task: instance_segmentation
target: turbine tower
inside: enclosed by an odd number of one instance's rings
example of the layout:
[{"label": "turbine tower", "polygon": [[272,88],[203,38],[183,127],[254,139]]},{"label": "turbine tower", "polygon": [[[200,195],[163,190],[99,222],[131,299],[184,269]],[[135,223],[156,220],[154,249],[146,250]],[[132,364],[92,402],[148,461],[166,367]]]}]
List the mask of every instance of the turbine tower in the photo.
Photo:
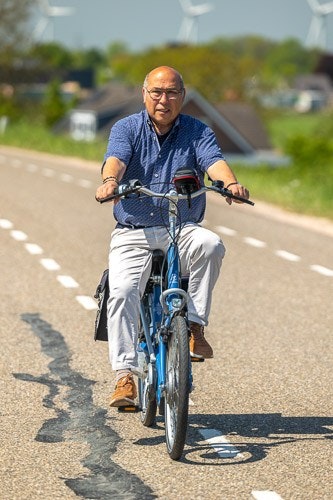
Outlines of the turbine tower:
[{"label": "turbine tower", "polygon": [[198,5],[192,5],[190,0],[179,0],[184,14],[184,17],[180,29],[178,37],[180,42],[187,43],[197,43],[198,39],[198,18],[202,15],[207,13],[213,10],[214,6],[210,3],[206,3]]},{"label": "turbine tower", "polygon": [[74,8],[63,6],[50,6],[48,0],[38,0],[39,9],[41,14],[41,16],[33,32],[33,38],[36,40],[40,40],[44,34],[49,25],[50,25],[51,40],[53,41],[54,37],[54,22],[55,18],[60,17],[69,16],[73,14],[75,10]]},{"label": "turbine tower", "polygon": [[327,34],[326,19],[329,14],[333,12],[333,1],[322,4],[319,3],[318,0],[308,0],[308,3],[312,11],[312,18],[309,30],[307,37],[307,45],[311,47],[316,47],[326,49],[327,39]]}]

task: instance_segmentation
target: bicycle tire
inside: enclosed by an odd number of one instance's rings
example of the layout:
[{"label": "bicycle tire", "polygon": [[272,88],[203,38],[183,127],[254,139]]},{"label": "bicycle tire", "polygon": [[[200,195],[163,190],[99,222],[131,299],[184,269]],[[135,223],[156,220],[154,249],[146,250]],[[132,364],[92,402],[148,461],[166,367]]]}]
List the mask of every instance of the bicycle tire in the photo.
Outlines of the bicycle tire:
[{"label": "bicycle tire", "polygon": [[167,379],[165,401],[165,429],[167,450],[170,457],[174,460],[178,460],[181,456],[184,449],[188,424],[188,409],[190,386],[190,360],[188,330],[185,318],[181,316],[177,316],[173,318],[171,325],[170,337],[168,341],[168,346],[166,364],[166,375]]},{"label": "bicycle tire", "polygon": [[155,424],[156,420],[157,406],[156,398],[149,392],[148,377],[148,372],[145,372],[146,376],[138,378],[138,388],[140,408],[141,408],[140,419],[142,423],[145,427],[150,427]]}]

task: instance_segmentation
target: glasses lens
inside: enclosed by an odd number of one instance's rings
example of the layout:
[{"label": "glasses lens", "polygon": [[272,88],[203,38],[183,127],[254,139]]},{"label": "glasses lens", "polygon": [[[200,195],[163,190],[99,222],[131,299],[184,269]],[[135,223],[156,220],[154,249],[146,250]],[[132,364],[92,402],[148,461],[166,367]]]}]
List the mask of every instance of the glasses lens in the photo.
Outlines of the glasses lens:
[{"label": "glasses lens", "polygon": [[150,90],[147,89],[150,95],[153,100],[157,100],[161,99],[161,98],[164,93],[169,100],[174,100],[178,98],[178,97],[182,92],[183,91],[171,90],[160,90],[156,89]]}]

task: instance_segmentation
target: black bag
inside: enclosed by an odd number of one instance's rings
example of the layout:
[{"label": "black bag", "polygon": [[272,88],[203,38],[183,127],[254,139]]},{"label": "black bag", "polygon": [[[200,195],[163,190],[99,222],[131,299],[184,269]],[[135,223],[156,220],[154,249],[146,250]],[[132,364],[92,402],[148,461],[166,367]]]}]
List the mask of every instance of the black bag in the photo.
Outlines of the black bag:
[{"label": "black bag", "polygon": [[95,321],[95,328],[94,339],[102,341],[108,341],[107,326],[107,303],[109,295],[109,283],[108,279],[109,271],[107,268],[103,273],[100,282],[97,287],[94,297],[98,303],[98,308]]}]

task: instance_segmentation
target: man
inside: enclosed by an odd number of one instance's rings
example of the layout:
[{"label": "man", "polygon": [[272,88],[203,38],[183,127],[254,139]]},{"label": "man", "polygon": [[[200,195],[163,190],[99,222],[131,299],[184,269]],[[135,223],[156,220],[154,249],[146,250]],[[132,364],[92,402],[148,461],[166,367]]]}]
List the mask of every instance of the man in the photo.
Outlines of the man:
[{"label": "man", "polygon": [[[105,160],[102,169],[103,184],[96,190],[96,199],[102,199],[112,194],[121,180],[138,179],[145,185],[163,193],[169,189],[176,170],[182,167],[194,169],[203,185],[205,172],[213,180],[222,180],[234,195],[248,198],[249,194],[246,188],[239,184],[234,174],[226,162],[212,130],[197,119],[180,113],[185,97],[185,90],[182,77],[175,69],[165,66],[152,69],[145,79],[142,91],[145,110],[118,121],[111,129]],[[159,207],[160,201],[147,197],[143,198],[117,200],[114,206],[114,215],[117,222],[116,228],[112,234],[109,258],[109,274],[110,296],[108,303],[108,332],[111,364],[116,372],[116,388],[110,399],[110,406],[117,407],[134,403],[137,393],[133,375],[137,367],[137,327],[139,315],[139,302],[149,275],[151,263],[151,251],[157,248],[167,249],[168,233],[164,226],[165,217]],[[191,357],[212,358],[214,352],[204,336],[204,328],[207,324],[211,303],[212,291],[217,280],[225,251],[222,241],[216,234],[200,226],[205,210],[205,195],[193,199],[191,209],[184,204],[180,211],[181,229],[179,239],[179,245],[182,270],[190,274],[188,290],[188,316],[191,330],[190,347]]]}]

